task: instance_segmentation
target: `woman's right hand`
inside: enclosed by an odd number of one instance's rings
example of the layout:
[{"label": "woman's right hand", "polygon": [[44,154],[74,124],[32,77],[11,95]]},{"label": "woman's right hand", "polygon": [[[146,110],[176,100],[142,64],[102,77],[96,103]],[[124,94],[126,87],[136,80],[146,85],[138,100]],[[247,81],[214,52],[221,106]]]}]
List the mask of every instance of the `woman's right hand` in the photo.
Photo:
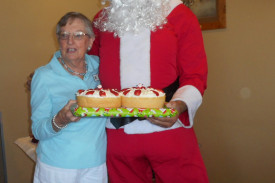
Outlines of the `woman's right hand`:
[{"label": "woman's right hand", "polygon": [[[82,117],[77,117],[72,114],[71,109],[70,109],[73,104],[76,104],[76,100],[69,100],[67,104],[59,111],[55,117],[55,120],[54,118],[56,125],[57,125],[62,128],[63,127],[72,122],[76,122],[80,120],[81,118]],[[53,128],[54,126],[55,131],[59,131],[61,129],[56,128],[53,124]]]}]

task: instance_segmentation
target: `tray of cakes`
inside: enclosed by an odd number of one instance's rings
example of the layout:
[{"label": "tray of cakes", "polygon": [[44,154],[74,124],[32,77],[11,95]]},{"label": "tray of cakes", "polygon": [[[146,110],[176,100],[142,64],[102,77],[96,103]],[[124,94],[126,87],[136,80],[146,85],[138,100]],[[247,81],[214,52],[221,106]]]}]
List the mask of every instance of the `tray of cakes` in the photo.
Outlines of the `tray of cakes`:
[{"label": "tray of cakes", "polygon": [[77,104],[72,106],[71,110],[74,115],[80,117],[173,117],[177,115],[177,111],[174,109],[165,107],[165,93],[161,90],[150,87],[146,87],[139,85],[136,87],[126,88],[120,91],[113,89],[104,89],[99,85],[96,89],[78,90],[76,94]]}]

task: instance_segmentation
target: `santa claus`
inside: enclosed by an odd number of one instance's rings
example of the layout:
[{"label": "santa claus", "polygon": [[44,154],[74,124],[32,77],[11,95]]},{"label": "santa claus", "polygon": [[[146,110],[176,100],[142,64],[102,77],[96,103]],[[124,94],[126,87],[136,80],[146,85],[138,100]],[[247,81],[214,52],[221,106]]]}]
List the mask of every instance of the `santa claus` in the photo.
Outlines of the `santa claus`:
[{"label": "santa claus", "polygon": [[129,182],[133,183],[144,182],[152,182],[153,171],[157,182],[186,182],[190,183],[201,182],[208,182],[207,173],[199,149],[195,134],[192,127],[195,114],[202,101],[202,96],[206,88],[207,72],[207,63],[200,26],[196,17],[180,0],[103,0],[103,3],[109,1],[109,5],[97,14],[94,20],[94,29],[96,37],[90,54],[98,55],[100,59],[100,72],[99,77],[104,88],[115,88],[120,89],[135,86],[140,83],[146,86],[165,89],[173,87],[178,82],[179,86],[167,106],[177,109],[180,115],[173,118],[148,118],[144,120],[136,120],[117,129],[109,120],[107,127],[108,142],[107,149],[107,163],[108,171],[111,182]]}]

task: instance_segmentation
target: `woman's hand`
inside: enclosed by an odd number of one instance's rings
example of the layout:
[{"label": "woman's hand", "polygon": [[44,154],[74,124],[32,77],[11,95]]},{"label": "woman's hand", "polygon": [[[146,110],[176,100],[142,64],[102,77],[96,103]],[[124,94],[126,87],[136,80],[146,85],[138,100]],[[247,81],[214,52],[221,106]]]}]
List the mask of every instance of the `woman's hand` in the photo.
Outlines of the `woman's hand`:
[{"label": "woman's hand", "polygon": [[31,84],[34,73],[33,71],[30,75],[29,73],[29,76],[27,78],[27,82],[25,84],[27,90],[30,91],[31,89]]},{"label": "woman's hand", "polygon": [[[76,122],[80,120],[82,118],[74,116],[71,111],[70,109],[72,105],[76,103],[76,100],[69,100],[67,104],[59,111],[55,117],[55,121],[56,125],[62,128],[63,127],[72,122]],[[53,125],[55,131],[58,131],[61,130],[57,128]]]},{"label": "woman's hand", "polygon": [[180,114],[184,112],[187,108],[186,104],[184,102],[180,101],[171,101],[165,105],[169,108],[173,108],[177,110],[178,112],[178,114],[176,116],[172,117],[152,117],[146,119],[150,121],[150,122],[159,126],[166,128],[172,127],[177,120]]}]

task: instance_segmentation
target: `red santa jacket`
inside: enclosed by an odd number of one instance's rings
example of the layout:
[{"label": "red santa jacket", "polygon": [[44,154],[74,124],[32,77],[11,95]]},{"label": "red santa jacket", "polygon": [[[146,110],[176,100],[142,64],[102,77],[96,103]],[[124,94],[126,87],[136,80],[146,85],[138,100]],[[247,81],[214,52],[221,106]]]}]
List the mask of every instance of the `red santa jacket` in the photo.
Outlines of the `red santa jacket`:
[{"label": "red santa jacket", "polygon": [[[155,88],[164,88],[168,86],[172,83],[179,77],[180,87],[187,85],[191,85],[197,88],[203,96],[205,88],[206,90],[207,72],[207,63],[200,26],[194,14],[185,6],[182,4],[176,7],[167,17],[167,24],[164,25],[163,28],[151,33],[150,58],[150,64],[151,86]],[[96,37],[91,50],[88,54],[98,55],[100,58],[99,77],[104,88],[114,88],[121,89],[120,78],[120,37],[114,37],[113,33],[109,32],[102,32],[95,28],[94,30]],[[188,117],[187,112],[180,116],[181,121],[188,125]]]}]

